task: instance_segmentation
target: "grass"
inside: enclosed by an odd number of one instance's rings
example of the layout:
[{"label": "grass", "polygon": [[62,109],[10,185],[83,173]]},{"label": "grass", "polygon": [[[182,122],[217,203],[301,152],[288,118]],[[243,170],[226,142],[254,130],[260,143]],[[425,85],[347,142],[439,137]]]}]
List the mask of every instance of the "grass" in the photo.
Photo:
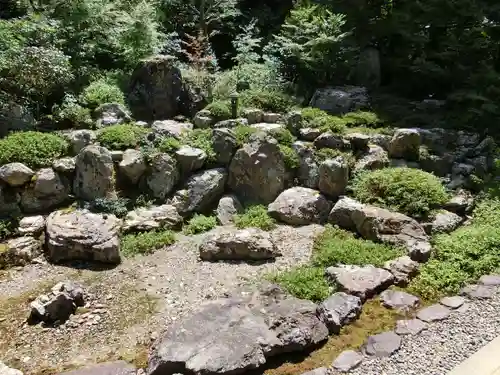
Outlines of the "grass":
[{"label": "grass", "polygon": [[269,216],[267,211],[267,207],[260,205],[249,206],[243,213],[236,215],[234,221],[237,228],[241,229],[245,228],[254,227],[267,231],[274,229],[276,226],[276,222],[273,218]]},{"label": "grass", "polygon": [[129,257],[141,254],[151,254],[156,250],[174,243],[175,241],[175,233],[169,230],[158,230],[139,233],[132,233],[124,235],[121,239],[121,251],[123,255]]},{"label": "grass", "polygon": [[143,144],[146,137],[149,131],[147,128],[131,124],[120,124],[106,127],[100,131],[97,136],[97,139],[102,146],[112,150],[119,150],[134,149]]},{"label": "grass", "polygon": [[183,228],[184,234],[188,235],[192,235],[206,232],[216,227],[217,225],[217,218],[214,216],[207,216],[199,214],[195,214]]}]

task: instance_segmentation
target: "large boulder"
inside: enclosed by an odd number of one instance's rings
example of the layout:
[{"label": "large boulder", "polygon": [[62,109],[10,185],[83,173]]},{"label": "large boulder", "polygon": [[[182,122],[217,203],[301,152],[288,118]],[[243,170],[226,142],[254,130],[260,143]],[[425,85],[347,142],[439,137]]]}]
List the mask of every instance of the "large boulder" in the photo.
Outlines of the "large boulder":
[{"label": "large boulder", "polygon": [[229,129],[225,128],[222,128],[213,130],[212,139],[213,148],[216,155],[216,159],[218,164],[223,165],[229,165],[232,159],[234,154],[238,147],[238,142],[234,133],[234,132]]},{"label": "large boulder", "polygon": [[398,129],[394,134],[389,144],[389,157],[397,159],[403,159],[413,161],[419,160],[421,140],[421,137],[418,129]]},{"label": "large boulder", "polygon": [[75,162],[75,175],[73,187],[74,192],[77,197],[86,200],[91,201],[97,198],[102,198],[106,197],[114,191],[114,173],[112,155],[106,148],[95,145],[90,145],[81,150],[77,156]]},{"label": "large boulder", "polygon": [[387,152],[381,147],[376,145],[370,145],[368,149],[365,153],[361,154],[355,164],[354,169],[354,173],[357,173],[361,171],[370,170],[382,169],[388,167],[390,163]]},{"label": "large boulder", "polygon": [[46,226],[46,237],[47,255],[52,261],[57,262],[69,260],[75,260],[94,261],[106,263],[120,263],[120,250],[119,232],[121,222],[114,215],[108,214],[97,214],[82,210],[76,210],[71,212],[60,211],[56,211],[49,215]]},{"label": "large boulder", "polygon": [[183,220],[174,206],[166,204],[165,205],[146,207],[141,207],[129,212],[124,219],[123,228],[122,226],[123,231],[148,231],[163,228],[174,229],[179,227]]},{"label": "large boulder", "polygon": [[70,191],[70,183],[66,178],[60,175],[51,168],[44,168],[37,171],[33,182],[26,187],[22,193],[21,198],[21,206],[23,211],[29,213],[46,211],[56,207],[68,200]]},{"label": "large boulder", "polygon": [[6,164],[0,167],[0,179],[9,185],[14,187],[23,185],[29,181],[33,176],[35,172],[30,168],[23,164],[18,162]]},{"label": "large boulder", "polygon": [[318,187],[321,192],[330,197],[337,198],[344,193],[348,184],[349,174],[349,168],[343,157],[338,157],[334,159],[328,159],[322,162],[319,167],[319,180]]},{"label": "large boulder", "polygon": [[70,151],[75,155],[79,153],[85,147],[95,143],[97,136],[95,132],[91,130],[85,129],[76,130],[69,132],[66,136],[69,141],[70,145]]},{"label": "large boulder", "polygon": [[319,177],[319,167],[316,160],[313,148],[309,147],[306,143],[298,141],[293,143],[292,147],[297,154],[299,158],[299,166],[296,172],[296,176],[299,181],[300,185],[309,188],[314,189],[318,189]]},{"label": "large boulder", "polygon": [[218,260],[266,260],[273,259],[281,255],[281,254],[272,240],[269,233],[257,228],[248,228],[239,230],[231,229],[222,230],[212,234],[206,235],[199,247],[200,258],[203,260],[213,261]]},{"label": "large boulder", "polygon": [[175,66],[175,57],[158,55],[141,61],[132,74],[130,84],[129,93],[127,99],[134,118],[141,120],[148,121],[159,120],[171,118],[178,114],[179,103],[178,101],[182,91],[182,84],[181,71]]},{"label": "large boulder", "polygon": [[345,114],[345,113],[368,108],[370,107],[370,98],[368,94],[368,90],[364,87],[354,86],[346,86],[342,87],[325,88],[316,90],[309,104],[310,107],[318,108],[334,115]]},{"label": "large boulder", "polygon": [[25,237],[20,237],[9,240],[4,244],[0,244],[0,269],[15,266],[20,266],[28,264],[42,253],[42,245],[40,241],[32,237],[27,236]]},{"label": "large boulder", "polygon": [[150,163],[150,168],[147,174],[145,182],[149,190],[153,196],[158,199],[165,199],[170,194],[180,178],[180,173],[178,169],[177,161],[171,156],[165,153],[157,153],[152,156]]},{"label": "large boulder", "polygon": [[128,179],[132,184],[136,184],[147,169],[147,165],[144,157],[141,151],[133,149],[128,149],[123,153],[123,157],[119,164],[119,169],[120,173]]},{"label": "large boulder", "polygon": [[237,375],[261,368],[270,357],[285,353],[305,351],[328,338],[328,329],[318,318],[316,314],[317,306],[311,302],[286,295],[278,286],[267,286],[252,293],[238,295],[205,303],[195,312],[171,325],[155,344],[149,359],[147,375],[171,375],[177,373],[188,373],[210,375]]},{"label": "large boulder", "polygon": [[201,149],[188,146],[183,146],[177,150],[175,154],[178,162],[181,173],[184,176],[189,176],[193,172],[202,168],[204,163],[207,158],[207,154]]},{"label": "large boulder", "polygon": [[285,176],[286,170],[283,156],[277,143],[274,139],[261,137],[253,140],[253,142],[246,144],[236,152],[229,167],[229,172],[228,185],[243,201],[247,202],[267,204],[271,203],[284,190],[285,184]]},{"label": "large boulder", "polygon": [[313,223],[323,223],[328,217],[329,212],[331,208],[331,204],[319,191],[303,187],[293,187],[282,192],[273,203],[269,204],[268,209],[268,213],[273,217],[285,223],[292,225],[307,225]]},{"label": "large boulder", "polygon": [[233,195],[227,195],[222,197],[219,201],[216,211],[217,219],[221,225],[227,225],[233,223],[235,216],[243,211],[243,208],[237,197]]}]

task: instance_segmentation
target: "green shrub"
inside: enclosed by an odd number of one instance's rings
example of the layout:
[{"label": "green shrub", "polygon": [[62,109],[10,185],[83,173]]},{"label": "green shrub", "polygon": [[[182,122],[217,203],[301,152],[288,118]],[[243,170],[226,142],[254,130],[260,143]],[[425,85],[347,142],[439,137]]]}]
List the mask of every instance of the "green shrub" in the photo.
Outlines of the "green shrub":
[{"label": "green shrub", "polygon": [[4,240],[8,238],[14,234],[16,230],[18,222],[14,219],[0,219],[0,241]]},{"label": "green shrub", "polygon": [[300,160],[299,156],[295,150],[288,146],[281,144],[279,144],[279,148],[282,155],[283,155],[285,166],[290,170],[298,169],[300,165]]},{"label": "green shrub", "polygon": [[126,256],[133,256],[139,254],[149,254],[162,247],[172,245],[175,241],[175,235],[172,231],[166,230],[157,230],[159,231],[154,231],[139,233],[133,233],[124,235],[121,239],[121,252]]},{"label": "green shrub", "polygon": [[339,150],[326,148],[319,149],[314,149],[314,156],[317,163],[321,163],[328,159],[334,159],[340,156],[346,161],[350,168],[354,167],[356,161],[355,156],[351,153],[343,152]]},{"label": "green shrub", "polygon": [[92,128],[93,122],[90,109],[82,107],[74,96],[67,94],[64,98],[63,103],[59,106],[54,106],[52,110],[53,118],[61,127],[66,128]]},{"label": "green shrub", "polygon": [[123,93],[119,87],[105,79],[102,78],[92,82],[85,88],[79,97],[79,101],[85,106],[92,109],[95,109],[101,105],[108,103],[114,103],[125,104],[125,98]]},{"label": "green shrub", "polygon": [[97,139],[102,146],[112,150],[124,150],[137,147],[144,143],[145,138],[149,130],[143,127],[131,124],[120,124],[118,125],[113,125],[100,130],[97,136]]},{"label": "green shrub", "polygon": [[209,231],[217,226],[217,218],[214,216],[208,216],[197,214],[195,214],[189,221],[187,225],[184,225],[183,232],[188,235],[192,235]]},{"label": "green shrub", "polygon": [[206,153],[208,162],[212,162],[215,160],[216,156],[213,146],[212,137],[212,129],[194,129],[193,131],[185,133],[182,138],[181,143],[186,144],[192,147],[202,149]]},{"label": "green shrub", "polygon": [[366,265],[382,266],[385,262],[403,255],[405,251],[403,249],[358,238],[351,233],[341,229],[327,225],[323,233],[316,237],[314,242],[312,264],[315,266],[324,268],[340,264],[357,265],[363,266]]},{"label": "green shrub", "polygon": [[308,107],[301,110],[303,121],[303,127],[317,128],[323,131],[331,131],[335,133],[341,133],[345,131],[346,125],[346,121],[340,117],[330,115],[326,112],[317,108]]},{"label": "green shrub", "polygon": [[448,194],[438,178],[434,175],[418,169],[406,168],[389,168],[361,173],[355,177],[352,183],[352,187],[355,197],[362,202],[385,206],[391,209],[416,217],[424,217],[434,208],[438,207],[446,202],[448,198]]},{"label": "green shrub", "polygon": [[115,215],[119,218],[122,218],[126,216],[128,212],[128,207],[130,200],[126,198],[119,197],[115,198],[97,198],[91,202],[86,202],[85,207],[94,212],[106,213]]},{"label": "green shrub", "polygon": [[272,229],[276,227],[276,221],[268,215],[267,207],[260,205],[255,205],[247,208],[244,213],[235,215],[235,224],[237,228],[241,229],[250,227],[254,227],[262,229],[267,231]]},{"label": "green shrub", "polygon": [[266,111],[280,113],[284,113],[291,109],[296,103],[292,98],[283,93],[273,91],[261,90],[247,90],[242,93],[239,100],[240,106],[243,108],[257,108]]},{"label": "green shrub", "polygon": [[287,146],[291,146],[296,139],[288,129],[282,128],[278,128],[280,129],[275,129],[270,131],[269,134],[274,138],[281,144]]},{"label": "green shrub", "polygon": [[181,146],[181,142],[177,139],[173,137],[167,137],[169,138],[164,138],[159,145],[158,148],[161,152],[169,153],[170,154],[176,152]]},{"label": "green shrub", "polygon": [[68,142],[64,139],[54,134],[31,131],[19,132],[13,133],[0,140],[0,165],[15,162],[23,163],[32,168],[37,168],[50,165],[52,161],[66,154],[68,150]]},{"label": "green shrub", "polygon": [[247,125],[239,125],[232,129],[236,137],[237,141],[240,146],[248,142],[252,134],[254,134],[258,131],[257,129]]},{"label": "green shrub", "polygon": [[214,101],[206,106],[205,109],[206,110],[210,111],[211,115],[218,121],[226,120],[231,118],[232,116],[231,106],[229,102],[227,101]]},{"label": "green shrub", "polygon": [[347,126],[352,127],[361,126],[372,127],[376,127],[382,125],[382,120],[378,116],[378,115],[372,112],[366,111],[355,111],[357,112],[352,112],[345,114],[342,118],[345,122]]},{"label": "green shrub", "polygon": [[301,266],[269,277],[272,281],[280,285],[297,298],[310,300],[316,302],[321,302],[330,296],[334,291],[332,287],[330,287],[324,276],[324,268],[305,266]]}]

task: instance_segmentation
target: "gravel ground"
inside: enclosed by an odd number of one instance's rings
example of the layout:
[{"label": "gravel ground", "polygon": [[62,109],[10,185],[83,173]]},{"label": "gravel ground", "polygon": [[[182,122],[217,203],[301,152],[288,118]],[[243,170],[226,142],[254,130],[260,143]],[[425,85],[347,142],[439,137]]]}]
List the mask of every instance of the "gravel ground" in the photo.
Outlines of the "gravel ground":
[{"label": "gravel ground", "polygon": [[492,299],[470,301],[458,310],[454,311],[447,320],[430,324],[429,328],[416,336],[403,336],[402,346],[398,352],[389,358],[374,358],[366,361],[348,374],[360,375],[444,375],[456,366],[500,334],[500,289],[497,289]]}]

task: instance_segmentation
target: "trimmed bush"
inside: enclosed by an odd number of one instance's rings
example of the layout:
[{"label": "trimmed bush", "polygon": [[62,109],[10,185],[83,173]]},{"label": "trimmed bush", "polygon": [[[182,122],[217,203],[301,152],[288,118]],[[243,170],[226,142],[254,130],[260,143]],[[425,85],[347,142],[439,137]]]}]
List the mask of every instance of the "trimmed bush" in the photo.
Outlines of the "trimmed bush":
[{"label": "trimmed bush", "polygon": [[220,121],[230,119],[232,114],[231,111],[231,106],[229,102],[227,101],[214,101],[206,106],[204,109],[210,111],[211,115],[217,120],[215,121]]},{"label": "trimmed bush", "polygon": [[158,231],[154,231],[139,233],[135,233],[124,235],[121,239],[121,252],[126,256],[132,256],[140,254],[149,254],[160,248],[171,245],[175,242],[175,235],[172,231],[166,230],[160,230]]},{"label": "trimmed bush", "polygon": [[269,216],[267,211],[267,207],[260,205],[255,205],[247,208],[244,213],[235,215],[235,226],[240,229],[251,227],[255,227],[267,231],[276,228],[276,222],[273,218]]},{"label": "trimmed bush", "polygon": [[81,106],[78,102],[76,98],[71,95],[66,95],[63,102],[60,106],[54,106],[52,110],[53,114],[53,118],[58,124],[62,128],[92,128],[94,123],[92,119],[90,109]]},{"label": "trimmed bush", "polygon": [[184,234],[188,235],[192,235],[209,231],[217,226],[217,218],[214,216],[204,216],[206,215],[195,214],[183,228]]},{"label": "trimmed bush", "polygon": [[51,165],[52,161],[65,155],[68,150],[68,142],[64,139],[54,134],[31,131],[19,132],[13,133],[0,140],[0,165],[15,162],[23,163],[32,168],[38,168]]},{"label": "trimmed bush", "polygon": [[257,90],[247,90],[242,93],[239,100],[240,108],[256,108],[267,111],[279,113],[284,113],[291,109],[296,103],[293,98],[282,93],[273,91]]},{"label": "trimmed bush", "polygon": [[208,162],[212,162],[215,160],[216,156],[213,146],[212,137],[213,129],[194,129],[193,131],[185,133],[182,138],[181,143],[186,144],[192,147],[202,149],[206,153]]},{"label": "trimmed bush", "polygon": [[426,217],[432,209],[439,207],[447,201],[448,195],[439,178],[434,175],[424,171],[405,167],[406,168],[389,168],[361,173],[355,177],[352,183],[352,187],[355,197],[362,202],[383,206],[409,215],[415,217]]},{"label": "trimmed bush", "polygon": [[95,109],[101,105],[108,103],[114,103],[125,104],[125,98],[123,93],[121,89],[116,85],[112,83],[105,79],[99,79],[92,82],[85,88],[79,97],[79,101],[85,106],[91,109]]},{"label": "trimmed bush", "polygon": [[270,276],[270,280],[280,285],[284,288],[291,294],[297,298],[311,300],[315,302],[320,302],[326,299],[334,292],[334,288],[330,287],[324,276],[324,268],[314,267],[305,265],[274,275]]},{"label": "trimmed bush", "polygon": [[331,131],[335,133],[341,133],[345,131],[346,126],[346,122],[343,118],[335,116],[330,115],[326,112],[317,108],[308,107],[301,110],[303,121],[303,127],[317,128],[325,132],[327,131]]},{"label": "trimmed bush", "polygon": [[359,126],[372,127],[376,127],[380,126],[383,122],[378,116],[378,115],[372,112],[366,111],[355,111],[357,112],[352,112],[345,114],[342,118],[345,122],[347,126],[354,127]]},{"label": "trimmed bush", "polygon": [[285,166],[290,170],[298,169],[300,165],[300,159],[298,155],[295,150],[288,146],[281,144],[279,144],[279,148],[282,155],[283,155]]},{"label": "trimmed bush", "polygon": [[97,139],[102,146],[112,150],[125,150],[131,148],[136,148],[144,143],[145,138],[149,130],[143,127],[131,124],[121,124],[107,127],[98,132]]},{"label": "trimmed bush", "polygon": [[177,139],[173,137],[167,137],[169,138],[164,138],[159,145],[158,148],[161,152],[163,152],[171,154],[176,152],[181,146],[181,142]]},{"label": "trimmed bush", "polygon": [[270,135],[278,141],[278,143],[283,144],[281,145],[291,146],[296,139],[289,130],[284,128],[279,128],[281,129],[275,129],[270,131],[269,134]]},{"label": "trimmed bush", "polygon": [[129,199],[120,197],[115,198],[97,198],[91,202],[86,202],[85,207],[94,212],[112,214],[119,218],[122,218],[126,216],[128,212],[128,208],[130,201]]}]

